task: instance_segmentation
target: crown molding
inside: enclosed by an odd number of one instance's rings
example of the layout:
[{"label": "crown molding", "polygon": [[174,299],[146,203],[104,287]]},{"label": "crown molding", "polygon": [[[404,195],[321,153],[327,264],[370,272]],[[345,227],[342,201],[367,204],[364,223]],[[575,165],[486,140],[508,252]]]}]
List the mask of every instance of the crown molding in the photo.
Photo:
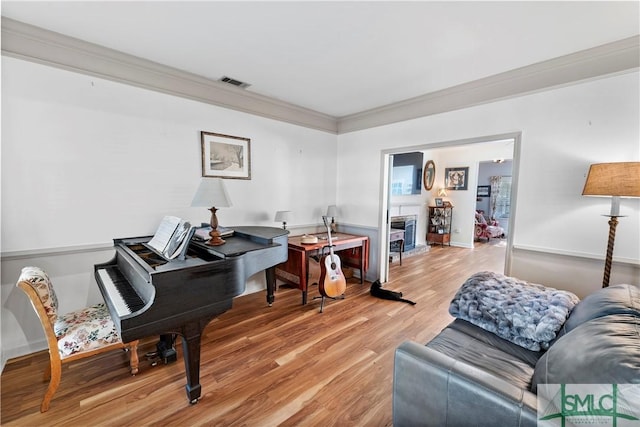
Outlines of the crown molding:
[{"label": "crown molding", "polygon": [[233,86],[88,42],[7,18],[2,16],[2,54],[8,56],[98,77],[143,88],[173,95],[297,125],[337,134],[336,118],[328,115],[275,99],[237,88]]},{"label": "crown molding", "polygon": [[636,70],[640,67],[640,36],[636,35],[628,38],[537,63],[455,86],[406,100],[350,115],[344,116],[338,119],[338,134],[346,133],[464,108],[550,89],[613,74],[619,74]]},{"label": "crown molding", "polygon": [[640,36],[635,36],[480,79],[384,106],[338,118],[292,104],[241,89],[174,68],[28,24],[2,17],[2,54],[8,56],[102,78],[268,118],[335,134],[341,134],[399,122],[524,95],[618,73],[629,72],[640,68]]}]

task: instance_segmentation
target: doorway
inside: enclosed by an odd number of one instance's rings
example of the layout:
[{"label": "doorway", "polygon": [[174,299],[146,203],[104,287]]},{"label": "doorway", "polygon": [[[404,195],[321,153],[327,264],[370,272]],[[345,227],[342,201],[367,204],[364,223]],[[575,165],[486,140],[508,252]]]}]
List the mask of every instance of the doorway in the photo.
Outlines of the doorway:
[{"label": "doorway", "polygon": [[[390,159],[395,154],[413,151],[425,151],[425,161],[434,160],[436,165],[436,176],[435,185],[428,191],[422,188],[422,197],[418,199],[425,216],[428,205],[434,203],[439,189],[445,187],[444,178],[445,169],[462,165],[470,167],[467,190],[450,192],[456,215],[453,220],[452,245],[473,248],[474,211],[476,207],[476,190],[478,183],[478,170],[480,162],[491,161],[497,158],[511,159],[511,180],[509,206],[509,217],[505,218],[509,232],[506,239],[506,247],[504,265],[504,273],[509,274],[512,247],[513,245],[515,210],[517,195],[517,186],[521,133],[513,133],[449,141],[385,150],[381,151],[381,192],[382,198],[379,228],[380,243],[379,254],[380,277],[383,282],[389,281],[389,244],[391,199],[390,176]],[[418,228],[418,233],[425,231]]]},{"label": "doorway", "polygon": [[478,222],[478,218],[490,227],[498,227],[498,228],[487,230],[485,226],[483,231],[477,224],[474,233],[474,240],[485,240],[489,241],[492,238],[499,238],[501,235],[508,236],[509,232],[509,220],[511,212],[512,163],[512,159],[504,159],[500,158],[489,161],[480,161],[478,169],[478,190],[476,196],[476,222]]}]

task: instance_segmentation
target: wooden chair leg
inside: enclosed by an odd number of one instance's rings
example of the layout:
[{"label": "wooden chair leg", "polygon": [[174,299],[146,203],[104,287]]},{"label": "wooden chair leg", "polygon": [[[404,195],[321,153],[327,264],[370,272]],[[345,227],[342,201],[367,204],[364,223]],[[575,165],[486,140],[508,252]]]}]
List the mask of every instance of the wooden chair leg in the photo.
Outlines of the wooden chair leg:
[{"label": "wooden chair leg", "polygon": [[51,362],[52,364],[51,360],[49,364],[47,364],[47,365],[44,372],[43,379],[45,381],[49,381],[51,378]]},{"label": "wooden chair leg", "polygon": [[128,343],[127,351],[129,352],[130,362],[130,369],[131,375],[136,375],[138,372],[139,360],[138,356],[137,349],[139,342],[138,340]]},{"label": "wooden chair leg", "polygon": [[49,408],[50,403],[60,383],[61,377],[61,363],[59,362],[52,361],[49,368],[50,376],[50,380],[49,385],[46,392],[41,404],[40,412],[45,413]]}]

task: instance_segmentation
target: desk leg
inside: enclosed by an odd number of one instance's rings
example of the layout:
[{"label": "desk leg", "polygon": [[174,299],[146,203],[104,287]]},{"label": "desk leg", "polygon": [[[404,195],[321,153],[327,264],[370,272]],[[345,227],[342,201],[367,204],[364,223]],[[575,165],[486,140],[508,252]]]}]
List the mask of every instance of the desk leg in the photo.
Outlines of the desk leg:
[{"label": "desk leg", "polygon": [[302,305],[306,305],[307,303],[308,290],[309,268],[309,253],[305,252],[303,255],[304,258],[303,265],[304,268],[300,277],[300,282],[302,294]]},{"label": "desk leg", "polygon": [[402,254],[404,251],[404,239],[401,239],[400,242],[400,254],[399,259],[400,257],[400,263],[399,261],[400,267],[402,264]]},{"label": "desk leg", "polygon": [[360,263],[360,284],[364,284],[364,274],[365,254],[365,246],[363,241],[360,252],[361,256]]}]

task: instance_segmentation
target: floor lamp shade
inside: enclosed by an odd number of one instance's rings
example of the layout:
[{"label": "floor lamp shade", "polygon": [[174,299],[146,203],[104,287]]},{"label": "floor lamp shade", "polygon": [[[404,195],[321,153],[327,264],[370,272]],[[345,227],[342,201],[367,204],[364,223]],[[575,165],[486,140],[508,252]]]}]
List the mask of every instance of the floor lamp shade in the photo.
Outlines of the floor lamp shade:
[{"label": "floor lamp shade", "polygon": [[603,163],[591,165],[589,171],[582,194],[589,196],[613,196],[611,216],[619,216],[619,199],[616,197],[640,197],[640,162],[620,162],[616,163]]},{"label": "floor lamp shade", "polygon": [[640,162],[619,162],[615,163],[607,163],[591,164],[582,194],[588,196],[603,196],[612,198],[609,225],[609,233],[607,251],[605,261],[605,269],[603,279],[603,287],[609,287],[610,274],[616,227],[617,227],[620,207],[620,197],[640,197]]}]

